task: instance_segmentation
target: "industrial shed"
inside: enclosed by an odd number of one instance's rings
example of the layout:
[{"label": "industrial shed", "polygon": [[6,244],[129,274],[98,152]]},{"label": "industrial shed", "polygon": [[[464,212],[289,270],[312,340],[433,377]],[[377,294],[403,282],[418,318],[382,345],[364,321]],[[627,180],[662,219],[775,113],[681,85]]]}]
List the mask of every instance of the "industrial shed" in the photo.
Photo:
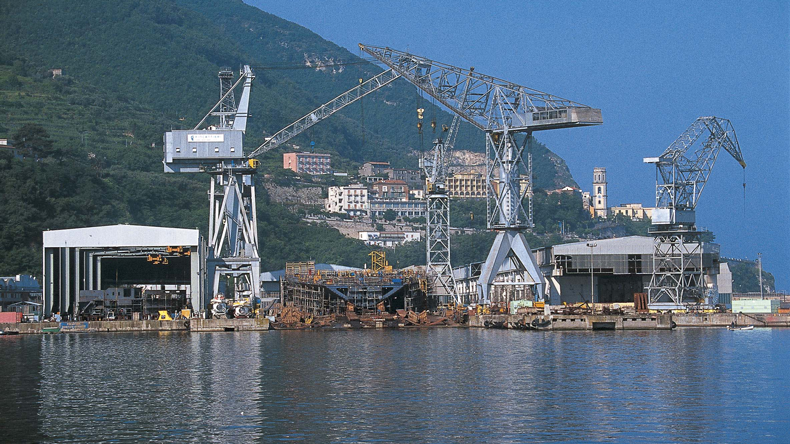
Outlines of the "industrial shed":
[{"label": "industrial shed", "polygon": [[[596,240],[556,245],[538,250],[536,256],[548,284],[547,297],[551,304],[574,303],[590,300],[591,284],[592,279],[596,303],[633,302],[633,293],[645,293],[653,271],[654,238],[642,236],[630,236],[621,238]],[[714,289],[719,267],[719,245],[714,243],[704,243],[702,249],[702,268],[706,284],[710,289]]]},{"label": "industrial shed", "polygon": [[202,309],[205,305],[205,278],[201,266],[205,258],[203,241],[197,229],[188,229],[130,225],[114,225],[47,231],[43,232],[43,300],[45,317],[55,312],[75,315],[79,305],[80,290],[101,290],[110,287],[146,285],[177,285],[188,286],[188,296],[194,310]]}]

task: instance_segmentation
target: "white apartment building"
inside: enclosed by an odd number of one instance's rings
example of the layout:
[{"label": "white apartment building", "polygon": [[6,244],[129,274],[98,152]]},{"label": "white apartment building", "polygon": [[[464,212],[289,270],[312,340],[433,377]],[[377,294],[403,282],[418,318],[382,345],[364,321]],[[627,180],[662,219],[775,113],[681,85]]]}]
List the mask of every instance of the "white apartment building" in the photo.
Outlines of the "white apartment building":
[{"label": "white apartment building", "polygon": [[421,237],[421,232],[417,231],[361,231],[359,234],[359,239],[364,241],[368,245],[373,245],[383,247],[391,247],[414,241],[420,241]]},{"label": "white apartment building", "polygon": [[346,213],[351,216],[360,216],[367,215],[369,210],[368,188],[361,184],[352,184],[352,185],[340,187],[329,187],[328,192],[328,197],[325,201],[325,207],[326,211],[334,213]]}]

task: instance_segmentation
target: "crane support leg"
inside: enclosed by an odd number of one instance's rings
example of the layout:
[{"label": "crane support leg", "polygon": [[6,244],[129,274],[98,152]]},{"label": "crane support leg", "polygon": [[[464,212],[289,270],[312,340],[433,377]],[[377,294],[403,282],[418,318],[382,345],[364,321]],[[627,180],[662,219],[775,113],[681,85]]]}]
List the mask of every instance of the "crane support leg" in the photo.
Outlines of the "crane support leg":
[{"label": "crane support leg", "polygon": [[250,305],[260,294],[260,258],[258,253],[257,228],[257,219],[254,207],[255,190],[254,177],[254,169],[243,167],[224,167],[212,172],[210,193],[209,249],[206,264],[207,268],[208,286],[212,291],[212,298],[223,292],[221,285],[232,281],[235,299],[249,301]]},{"label": "crane support leg", "polygon": [[[544,286],[543,277],[539,269],[538,265],[522,232],[510,229],[499,231],[481,272],[478,282],[478,288],[479,304],[489,304],[493,302],[500,302],[501,295],[494,295],[492,290],[495,285],[510,286],[515,287],[516,292],[523,292],[520,296],[516,295],[515,299],[526,299],[526,286],[532,287],[534,296],[542,297]],[[506,280],[495,282],[498,275]]]},{"label": "crane support leg", "polygon": [[654,232],[653,272],[648,289],[648,308],[658,310],[676,310],[685,309],[688,305],[700,304],[704,295],[703,268],[701,232],[694,230],[688,231],[674,231]]},{"label": "crane support leg", "polygon": [[456,288],[450,260],[449,203],[449,197],[445,194],[430,194],[428,198],[426,233],[427,243],[427,258],[428,292],[429,304],[441,306],[453,303],[460,304],[455,290]]}]

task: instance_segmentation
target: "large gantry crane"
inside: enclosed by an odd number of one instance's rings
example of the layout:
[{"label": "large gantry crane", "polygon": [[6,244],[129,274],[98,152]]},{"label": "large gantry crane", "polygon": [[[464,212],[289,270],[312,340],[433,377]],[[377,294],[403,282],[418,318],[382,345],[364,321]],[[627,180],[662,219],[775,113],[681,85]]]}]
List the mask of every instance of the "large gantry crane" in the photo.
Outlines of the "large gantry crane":
[{"label": "large gantry crane", "polygon": [[[524,151],[531,152],[532,132],[543,130],[597,125],[602,123],[601,111],[578,103],[474,71],[442,63],[394,49],[360,44],[360,48],[486,134],[487,228],[498,233],[478,280],[478,303],[490,304],[495,277],[500,270],[514,271],[521,276],[512,282],[497,282],[497,285],[531,285],[536,298],[543,298],[544,280],[522,231],[533,228],[531,198],[532,193],[531,156],[524,162]],[[522,202],[525,197],[530,197],[529,214],[525,210]]]},{"label": "large gantry crane", "polygon": [[[697,231],[695,209],[721,149],[727,151],[742,167],[746,167],[735,132],[729,120],[716,117],[700,117],[666,149],[660,157],[645,158],[643,162],[656,164],[656,207],[653,211],[650,231],[654,236],[653,270],[648,290],[648,308],[653,309],[673,310],[684,309],[689,305],[699,304],[704,295],[702,231]],[[700,139],[702,144],[691,150]]]}]

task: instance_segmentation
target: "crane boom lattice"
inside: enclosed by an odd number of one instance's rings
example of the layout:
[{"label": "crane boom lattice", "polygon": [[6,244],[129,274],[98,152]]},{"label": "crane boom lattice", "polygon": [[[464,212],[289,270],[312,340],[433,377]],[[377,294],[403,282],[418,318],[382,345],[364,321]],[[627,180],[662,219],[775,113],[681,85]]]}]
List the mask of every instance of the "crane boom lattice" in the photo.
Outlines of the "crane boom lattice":
[{"label": "crane boom lattice", "polygon": [[742,167],[746,167],[733,127],[729,120],[716,117],[699,117],[658,158],[646,158],[644,162],[656,164],[656,207],[653,212],[651,231],[654,236],[653,271],[648,289],[649,306],[654,309],[682,309],[688,305],[702,303],[706,293],[703,277],[704,272],[702,232],[697,230],[695,209],[721,150],[727,151]]},{"label": "crane boom lattice", "polygon": [[392,70],[387,70],[352,88],[317,108],[301,118],[277,132],[249,154],[248,158],[253,158],[274,149],[303,132],[314,125],[367,95],[391,83],[401,76]]}]

